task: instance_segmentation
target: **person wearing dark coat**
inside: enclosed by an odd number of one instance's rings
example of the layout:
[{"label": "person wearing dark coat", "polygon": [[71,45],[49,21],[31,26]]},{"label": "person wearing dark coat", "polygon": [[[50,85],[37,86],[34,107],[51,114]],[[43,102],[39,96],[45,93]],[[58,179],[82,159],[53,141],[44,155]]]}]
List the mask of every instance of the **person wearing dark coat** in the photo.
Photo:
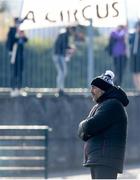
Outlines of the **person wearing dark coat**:
[{"label": "person wearing dark coat", "polygon": [[130,47],[131,57],[131,68],[133,75],[133,79],[134,85],[136,89],[136,90],[140,91],[140,19],[137,23],[136,21],[135,30],[135,32],[134,33],[130,33],[129,38]]},{"label": "person wearing dark coat", "polygon": [[90,167],[92,179],[116,179],[118,173],[123,173],[123,166],[125,154],[125,150],[127,133],[127,113],[125,109],[129,102],[126,93],[119,87],[115,86],[113,82],[114,74],[112,71],[108,70],[105,74],[97,77],[91,82],[91,91],[93,98],[97,103],[91,110],[87,118],[80,122],[78,130],[78,134],[81,139],[85,141],[84,148],[84,161],[83,165],[86,167]]},{"label": "person wearing dark coat", "polygon": [[22,22],[19,18],[15,18],[14,21],[14,26],[9,29],[7,37],[6,46],[9,52],[10,61],[11,65],[11,86],[12,90],[11,92],[11,96],[17,96],[19,93],[19,91],[22,86],[22,79],[24,55],[24,46],[28,39],[25,35],[24,31],[20,30],[19,31],[19,26]]},{"label": "person wearing dark coat", "polygon": [[60,29],[60,32],[54,43],[54,52],[53,59],[56,70],[57,70],[56,85],[58,89],[59,93],[60,96],[60,94],[63,95],[64,93],[65,83],[65,79],[67,75],[67,63],[71,58],[71,57],[74,53],[75,49],[71,47],[70,42],[70,36],[74,36],[75,32],[75,27],[71,28],[64,28]]}]

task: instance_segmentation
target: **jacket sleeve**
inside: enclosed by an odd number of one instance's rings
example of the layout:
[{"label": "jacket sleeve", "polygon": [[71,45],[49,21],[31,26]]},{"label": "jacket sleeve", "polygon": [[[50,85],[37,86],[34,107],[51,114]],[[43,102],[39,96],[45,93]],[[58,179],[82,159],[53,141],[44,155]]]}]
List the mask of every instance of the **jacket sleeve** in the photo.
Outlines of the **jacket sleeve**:
[{"label": "jacket sleeve", "polygon": [[[120,106],[119,102],[114,101],[110,102],[110,100],[109,100],[105,102],[99,107],[94,115],[94,116],[91,117],[84,120],[80,123],[79,127],[82,127],[82,133],[87,136],[90,137],[91,137],[103,131],[107,128],[111,126],[116,120],[117,119],[118,119],[121,114],[119,113],[120,111]],[[81,136],[80,138],[82,139]]]},{"label": "jacket sleeve", "polygon": [[12,34],[12,29],[10,28],[7,35],[6,45],[6,49],[7,47],[8,51],[12,51],[13,45],[13,40],[12,36],[13,32]]},{"label": "jacket sleeve", "polygon": [[79,138],[83,140],[83,141],[87,141],[90,137],[91,139],[91,135],[85,133],[83,126],[84,127],[83,125],[85,120],[84,120],[79,124],[78,133]]}]

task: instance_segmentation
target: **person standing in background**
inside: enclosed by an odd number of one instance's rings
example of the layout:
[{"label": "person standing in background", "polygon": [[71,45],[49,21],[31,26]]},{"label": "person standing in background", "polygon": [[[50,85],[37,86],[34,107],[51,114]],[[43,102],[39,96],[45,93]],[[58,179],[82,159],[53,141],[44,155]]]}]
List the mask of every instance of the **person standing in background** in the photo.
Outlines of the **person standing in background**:
[{"label": "person standing in background", "polygon": [[11,86],[12,90],[11,91],[11,95],[12,97],[17,96],[19,95],[21,87],[22,87],[22,79],[24,55],[24,45],[28,40],[26,36],[25,35],[24,31],[20,30],[19,27],[19,25],[23,22],[18,18],[16,17],[14,20],[14,26],[9,28],[8,34],[7,37],[6,46],[9,52],[10,61],[11,67]]},{"label": "person standing in background", "polygon": [[64,28],[60,29],[60,32],[54,44],[54,53],[53,58],[54,64],[56,68],[57,72],[56,83],[56,87],[58,88],[59,94],[63,95],[64,94],[65,80],[65,79],[67,75],[67,62],[69,61],[75,50],[75,48],[72,48],[70,44],[70,36],[74,33],[75,29],[75,28],[70,27],[68,28]]},{"label": "person standing in background", "polygon": [[127,63],[127,46],[126,42],[127,28],[125,26],[121,25],[119,25],[116,29],[111,32],[109,39],[110,48],[109,49],[109,54],[112,56],[114,65],[114,71],[116,75],[115,80],[115,84],[121,86],[123,78]]},{"label": "person standing in background", "polygon": [[87,118],[81,121],[79,125],[78,132],[79,138],[85,141],[84,148],[84,160],[83,165],[90,168],[91,172],[91,179],[116,179],[118,174],[123,172],[123,168],[125,152],[126,141],[127,133],[127,118],[128,120],[127,113],[125,107],[128,105],[129,101],[125,92],[119,87],[114,85],[113,78],[114,80],[114,73],[108,69],[105,73],[100,76],[94,78],[91,84],[91,93],[93,98],[96,103],[91,110]]},{"label": "person standing in background", "polygon": [[136,89],[136,90],[140,91],[140,20],[136,22],[135,28],[135,32],[131,34],[130,33],[129,40],[130,44],[131,60],[131,67],[133,75],[133,79],[134,85]]}]

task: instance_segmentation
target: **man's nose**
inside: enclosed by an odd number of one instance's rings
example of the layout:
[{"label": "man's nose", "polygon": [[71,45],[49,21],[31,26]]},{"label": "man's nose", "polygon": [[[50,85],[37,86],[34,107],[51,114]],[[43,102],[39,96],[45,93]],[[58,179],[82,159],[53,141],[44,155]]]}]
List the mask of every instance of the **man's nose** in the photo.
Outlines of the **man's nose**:
[{"label": "man's nose", "polygon": [[93,90],[92,86],[90,89],[90,92],[94,91]]}]

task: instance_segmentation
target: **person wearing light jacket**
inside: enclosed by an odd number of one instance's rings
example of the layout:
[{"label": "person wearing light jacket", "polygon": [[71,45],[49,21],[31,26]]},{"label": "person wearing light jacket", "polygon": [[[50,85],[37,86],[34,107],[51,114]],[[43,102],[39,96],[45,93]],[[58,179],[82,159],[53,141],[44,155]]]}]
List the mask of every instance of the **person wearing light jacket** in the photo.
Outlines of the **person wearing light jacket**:
[{"label": "person wearing light jacket", "polygon": [[127,121],[128,117],[125,108],[129,103],[126,93],[119,87],[114,85],[113,80],[115,75],[112,71],[108,70],[103,74],[93,79],[91,83],[91,93],[94,99],[97,104],[93,106],[87,118],[80,122],[78,130],[78,134],[81,139],[85,141],[84,148],[84,161],[83,165],[90,168],[91,174],[92,179],[116,179],[118,174],[123,172],[123,168],[125,153],[125,149],[127,133]]}]

